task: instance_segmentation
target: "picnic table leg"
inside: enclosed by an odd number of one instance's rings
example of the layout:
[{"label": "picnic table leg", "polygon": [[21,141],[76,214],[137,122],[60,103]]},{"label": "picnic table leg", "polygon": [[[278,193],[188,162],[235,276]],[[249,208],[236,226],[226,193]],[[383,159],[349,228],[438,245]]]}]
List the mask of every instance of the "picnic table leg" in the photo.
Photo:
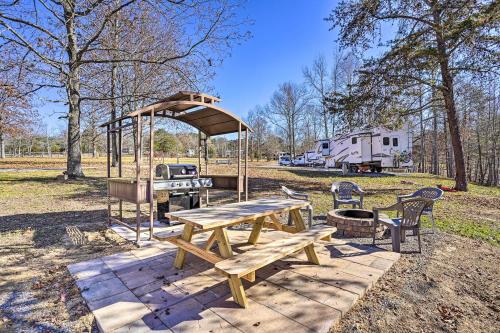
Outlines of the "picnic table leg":
[{"label": "picnic table leg", "polygon": [[228,279],[231,291],[232,296],[234,301],[244,308],[248,308],[248,304],[244,289],[241,282],[241,279],[236,276],[230,276]]},{"label": "picnic table leg", "polygon": [[233,254],[229,241],[226,230],[224,228],[220,227],[221,228],[217,228],[214,230],[215,238],[217,239],[218,243],[219,250],[222,257],[227,258],[228,258],[234,255]]},{"label": "picnic table leg", "polygon": [[205,250],[210,250],[213,245],[214,244],[216,240],[216,236],[215,232],[212,232],[212,233],[209,238],[208,237],[207,243],[205,247]]},{"label": "picnic table leg", "polygon": [[319,259],[316,253],[314,246],[314,244],[309,244],[311,245],[307,245],[304,249],[308,259],[308,261],[317,265],[319,265],[320,264]]},{"label": "picnic table leg", "polygon": [[[180,269],[183,267],[185,259],[186,252],[183,248],[178,248],[176,256],[174,263],[174,267],[178,268],[176,269]],[[185,224],[182,236],[183,241],[191,242],[191,241],[193,234],[193,226],[189,224]]]},{"label": "picnic table leg", "polygon": [[259,217],[254,224],[250,235],[248,241],[249,244],[255,245],[257,242],[264,223],[265,217]]},{"label": "picnic table leg", "polygon": [[292,216],[292,219],[295,225],[297,232],[298,232],[302,231],[306,229],[303,219],[300,213],[299,209],[295,209],[290,211],[290,216]]},{"label": "picnic table leg", "polygon": [[[298,232],[302,231],[306,229],[303,218],[302,217],[300,213],[299,209],[294,210],[290,211],[290,215],[291,215],[293,220],[295,224],[296,231]],[[331,235],[329,235],[323,238],[322,239],[322,240],[329,241],[331,241]]]}]

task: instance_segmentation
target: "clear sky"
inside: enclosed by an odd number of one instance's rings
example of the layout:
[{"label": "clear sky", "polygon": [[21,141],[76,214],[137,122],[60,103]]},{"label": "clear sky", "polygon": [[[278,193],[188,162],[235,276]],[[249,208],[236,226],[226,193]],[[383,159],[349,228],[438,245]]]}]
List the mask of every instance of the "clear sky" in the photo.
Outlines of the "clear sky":
[{"label": "clear sky", "polygon": [[335,1],[319,0],[250,0],[242,14],[254,20],[254,24],[250,29],[253,35],[251,39],[234,49],[230,58],[226,59],[223,65],[219,70],[213,83],[215,89],[222,99],[221,105],[242,117],[246,116],[249,110],[258,104],[266,104],[280,83],[288,81],[303,82],[302,67],[311,64],[316,56],[323,54],[329,61],[333,56],[335,35],[334,31],[329,31],[330,23],[323,20],[335,6]]},{"label": "clear sky", "polygon": [[[252,33],[252,38],[235,47],[231,54],[217,71],[217,75],[211,85],[222,99],[221,106],[244,118],[250,109],[259,104],[266,104],[279,84],[288,81],[303,82],[302,67],[311,64],[316,56],[323,54],[330,61],[333,56],[336,35],[333,31],[329,31],[330,23],[323,20],[335,6],[336,1],[320,0],[249,0],[245,7],[241,9],[240,17],[247,17],[255,22],[249,29]],[[54,111],[64,112],[66,107],[60,104],[45,103],[39,110],[51,133],[57,132],[66,127],[66,120],[57,119],[60,114],[54,114]]]}]

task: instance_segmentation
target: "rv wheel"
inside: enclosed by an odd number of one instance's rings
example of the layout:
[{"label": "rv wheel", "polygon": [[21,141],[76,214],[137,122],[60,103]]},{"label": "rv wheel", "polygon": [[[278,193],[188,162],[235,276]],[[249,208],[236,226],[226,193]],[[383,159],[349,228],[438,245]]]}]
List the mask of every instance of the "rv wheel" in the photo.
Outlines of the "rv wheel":
[{"label": "rv wheel", "polygon": [[375,173],[376,171],[376,167],[372,166],[370,166],[370,171],[371,173]]},{"label": "rv wheel", "polygon": [[382,171],[382,167],[377,167],[376,170],[376,172],[381,173]]},{"label": "rv wheel", "polygon": [[355,165],[351,165],[350,168],[351,173],[357,173],[358,171],[358,167]]}]

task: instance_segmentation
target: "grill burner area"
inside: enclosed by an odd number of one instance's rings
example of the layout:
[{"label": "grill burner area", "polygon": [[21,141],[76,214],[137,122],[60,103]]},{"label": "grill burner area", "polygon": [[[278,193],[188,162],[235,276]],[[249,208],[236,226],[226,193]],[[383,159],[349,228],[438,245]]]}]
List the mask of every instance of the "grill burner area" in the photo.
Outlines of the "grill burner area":
[{"label": "grill burner area", "polygon": [[156,175],[157,179],[155,179],[154,188],[157,194],[157,205],[158,219],[161,221],[170,222],[166,214],[172,211],[198,208],[200,207],[200,189],[206,189],[212,186],[212,178],[198,178],[198,171],[196,166],[191,164],[159,164],[156,168]]}]

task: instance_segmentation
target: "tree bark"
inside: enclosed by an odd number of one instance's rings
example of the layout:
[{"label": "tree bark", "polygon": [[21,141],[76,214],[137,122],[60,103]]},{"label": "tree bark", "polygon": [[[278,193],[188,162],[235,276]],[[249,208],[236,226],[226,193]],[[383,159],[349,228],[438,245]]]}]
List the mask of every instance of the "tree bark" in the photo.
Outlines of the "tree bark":
[{"label": "tree bark", "polygon": [[[438,152],[437,148],[438,134],[438,126],[437,111],[437,107],[434,105],[432,105],[433,119],[433,123],[432,144],[432,154],[431,158],[432,166],[431,173],[435,175],[439,175],[439,169]],[[432,94],[432,99],[435,100],[435,90],[433,87]],[[435,103],[434,101],[433,104]]]},{"label": "tree bark", "polygon": [[66,0],[61,2],[64,10],[65,26],[68,40],[67,51],[69,62],[69,69],[67,77],[67,83],[66,87],[67,91],[69,104],[68,121],[67,146],[67,174],[69,178],[84,177],[81,164],[81,146],[80,123],[81,112],[80,105],[81,101],[80,94],[80,86],[79,65],[78,52],[77,35],[75,29],[75,15],[74,11],[76,6],[74,0]]},{"label": "tree bark", "polygon": [[[116,63],[112,63],[111,76],[111,121],[113,121],[117,118],[116,97],[115,93],[117,78],[117,67]],[[112,160],[111,166],[116,167],[118,162],[117,139],[117,134],[114,130],[117,125],[113,122],[111,125],[111,129],[113,130],[111,134],[111,144],[112,148],[111,152]],[[113,38],[112,44],[114,49],[118,49],[118,20],[117,15],[114,16],[112,28]],[[117,8],[119,5],[119,1],[115,1]],[[115,52],[111,52],[114,59],[115,57]]]},{"label": "tree bark", "polygon": [[423,94],[420,88],[419,95],[419,99],[420,117],[419,122],[420,120],[420,157],[419,168],[419,172],[425,172],[425,143],[424,145],[425,139],[425,133],[423,121],[423,115],[424,111],[422,108],[422,104]]},{"label": "tree bark", "polygon": [[[116,108],[115,94],[116,74],[117,69],[115,63],[112,64],[111,77],[111,121],[115,120],[117,115]],[[111,144],[112,148],[111,153],[112,159],[111,166],[116,168],[118,159],[117,142],[116,131],[114,131],[116,123],[115,125],[114,121],[111,125],[111,129],[113,130],[111,134]]]},{"label": "tree bark", "polygon": [[[440,29],[436,29],[436,36],[437,50],[439,59],[440,69],[442,80],[442,92],[447,113],[449,131],[450,133],[453,150],[455,165],[455,189],[461,191],[467,191],[467,184],[465,164],[462,141],[457,116],[454,94],[454,88],[453,79],[449,67],[449,58],[442,30]],[[433,5],[433,19],[439,28],[442,26],[441,19],[441,14],[437,5]]]},{"label": "tree bark", "polygon": [[5,144],[4,137],[2,132],[0,132],[0,158],[3,159],[5,158]]}]

